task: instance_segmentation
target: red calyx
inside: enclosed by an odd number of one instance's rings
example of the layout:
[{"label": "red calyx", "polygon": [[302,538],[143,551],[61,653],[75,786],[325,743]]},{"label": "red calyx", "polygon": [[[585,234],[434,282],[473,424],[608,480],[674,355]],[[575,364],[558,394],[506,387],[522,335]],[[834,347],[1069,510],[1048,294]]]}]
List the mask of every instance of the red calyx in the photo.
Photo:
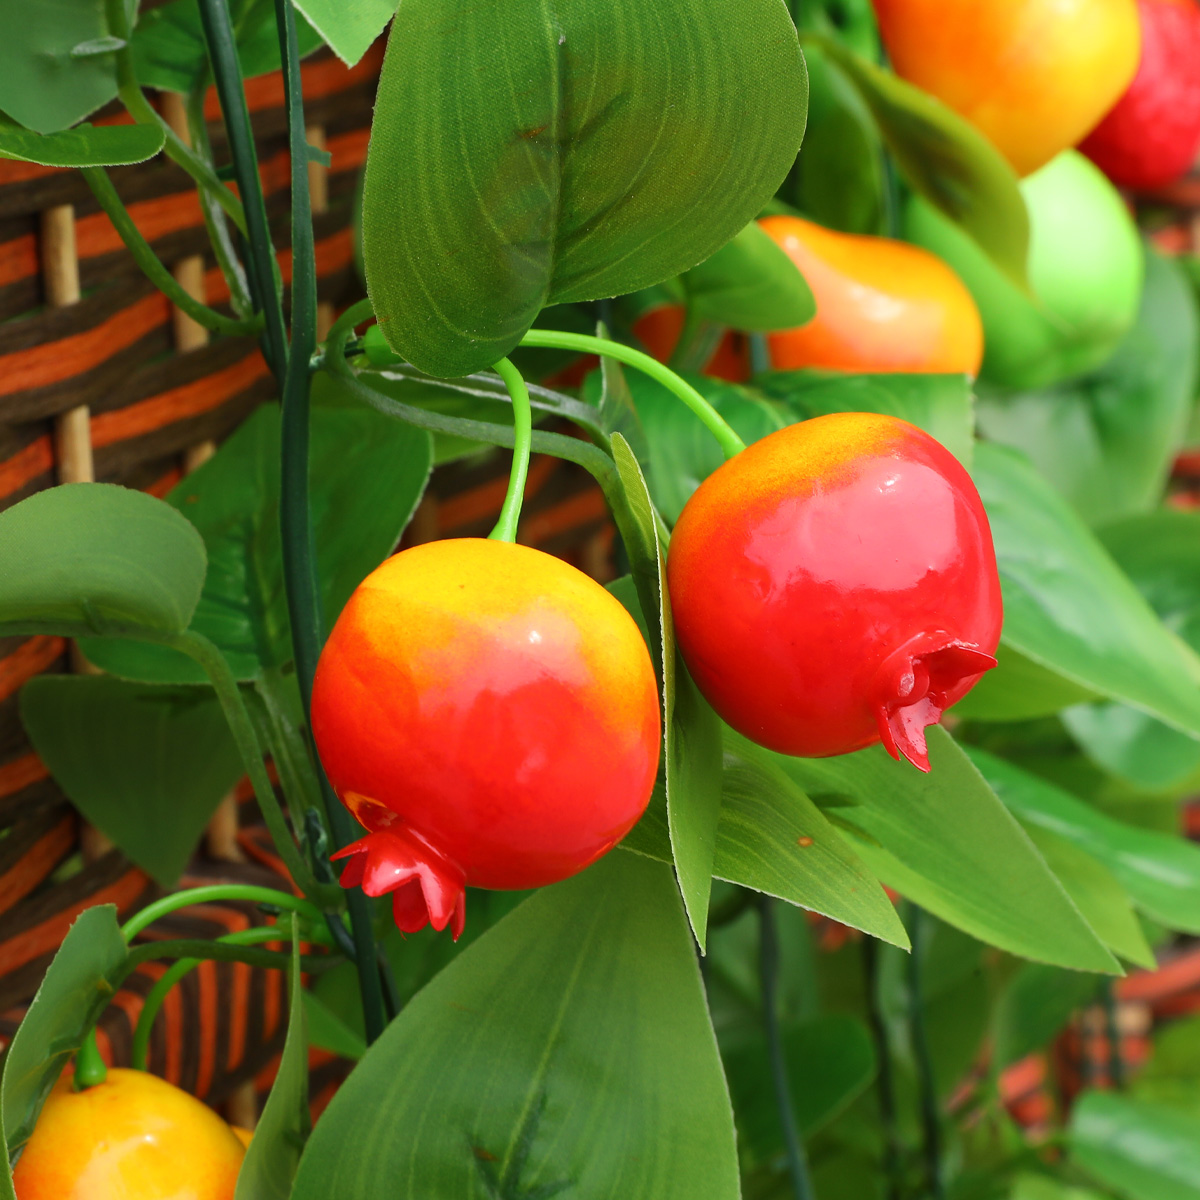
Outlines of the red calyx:
[{"label": "red calyx", "polygon": [[397,926],[402,932],[415,933],[430,923],[438,932],[450,925],[455,942],[463,931],[465,920],[465,881],[463,873],[445,857],[416,837],[394,828],[371,833],[333,855],[333,859],[349,859],[339,882],[346,888],[360,886],[368,896],[376,897],[393,892],[393,913]]}]

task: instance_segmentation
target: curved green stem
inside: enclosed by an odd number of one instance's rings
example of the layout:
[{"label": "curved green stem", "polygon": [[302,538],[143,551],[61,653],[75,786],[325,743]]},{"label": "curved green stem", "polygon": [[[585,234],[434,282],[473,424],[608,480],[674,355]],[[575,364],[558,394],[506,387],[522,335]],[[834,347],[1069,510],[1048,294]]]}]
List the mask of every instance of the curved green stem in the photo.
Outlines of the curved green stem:
[{"label": "curved green stem", "polygon": [[514,417],[514,447],[510,480],[499,518],[489,537],[494,540],[515,543],[528,472],[532,429],[532,423],[529,393],[521,374],[506,357],[493,364],[507,388],[512,401]]},{"label": "curved green stem", "polygon": [[[197,958],[184,958],[176,961],[159,979],[146,997],[134,1032],[131,1048],[131,1066],[138,1070],[146,1070],[148,1046],[154,1022],[169,992],[180,980],[204,960]],[[291,936],[285,927],[258,927],[234,932],[214,940],[226,945],[255,945],[270,942],[284,942]]]},{"label": "curved green stem", "polygon": [[197,300],[186,291],[162,263],[139,230],[121,200],[106,171],[100,167],[84,167],[81,172],[101,207],[108,217],[137,264],[154,285],[180,309],[202,326],[216,333],[235,335],[257,335],[264,326],[261,315],[249,321],[227,317]]},{"label": "curved green stem", "polygon": [[324,923],[324,913],[308,900],[280,890],[252,885],[216,884],[189,889],[165,896],[142,909],[121,926],[122,934],[127,943],[157,920],[177,910],[197,904],[222,901],[240,901],[273,907],[294,913],[307,919],[316,927]]},{"label": "curved green stem", "polygon": [[210,679],[234,738],[264,819],[280,856],[296,884],[306,895],[332,907],[340,907],[342,902],[339,889],[319,884],[297,847],[267,774],[257,736],[237,683],[223,655],[212,642],[192,630],[170,639],[169,644],[187,654],[201,665]]},{"label": "curved green stem", "polygon": [[74,1091],[80,1091],[104,1083],[107,1077],[107,1067],[99,1053],[94,1026],[88,1032],[76,1053],[72,1085]]},{"label": "curved green stem", "polygon": [[745,449],[745,443],[699,392],[668,367],[646,354],[623,344],[592,336],[553,330],[533,329],[526,333],[521,342],[523,346],[574,350],[616,359],[649,375],[683,401],[700,419],[719,442],[728,459]]}]

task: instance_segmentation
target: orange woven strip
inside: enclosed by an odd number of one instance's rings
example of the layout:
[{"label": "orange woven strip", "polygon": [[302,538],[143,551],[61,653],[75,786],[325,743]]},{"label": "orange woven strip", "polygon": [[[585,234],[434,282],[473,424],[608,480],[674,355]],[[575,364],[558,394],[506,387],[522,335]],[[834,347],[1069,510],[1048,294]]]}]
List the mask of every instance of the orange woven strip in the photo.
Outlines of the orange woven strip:
[{"label": "orange woven strip", "polygon": [[[347,228],[317,243],[315,247],[316,267],[318,278],[328,277],[350,265],[354,252],[352,231]],[[289,247],[278,255],[283,282],[291,284],[293,271],[292,252]]]},{"label": "orange woven strip", "polygon": [[1165,999],[1179,993],[1190,991],[1200,986],[1200,947],[1151,972],[1138,972],[1116,982],[1115,986],[1118,998],[1123,1001],[1137,1000],[1151,1002]]},{"label": "orange woven strip", "polygon": [[114,314],[96,326],[82,332],[11,353],[0,359],[0,395],[8,395],[27,389],[42,387],[82,374],[134,343],[147,333],[170,320],[171,308],[165,297],[156,292]]},{"label": "orange woven strip", "polygon": [[247,963],[233,963],[233,983],[228,1011],[230,1018],[230,1024],[226,1070],[232,1073],[239,1067],[245,1056],[247,1033],[247,1016],[250,998],[251,975],[252,969]]},{"label": "orange woven strip", "polygon": [[593,521],[607,517],[608,512],[602,492],[596,489],[582,492],[563,501],[546,510],[531,514],[522,520],[520,529],[522,542],[536,545],[552,537]]},{"label": "orange woven strip", "polygon": [[[469,490],[440,501],[437,512],[439,533],[444,534],[474,522],[494,516],[498,513],[508,487],[509,478],[502,476]],[[531,459],[524,495],[526,501],[537,494],[557,467],[558,460],[548,455],[538,455]]]},{"label": "orange woven strip", "polygon": [[[170,233],[202,226],[203,219],[197,193],[193,190],[128,204],[128,211],[145,238],[151,242]],[[81,259],[94,257],[124,249],[124,244],[104,211],[78,218],[75,225],[77,252]]]},{"label": "orange woven strip", "polygon": [[221,371],[127,407],[93,417],[90,424],[93,446],[100,448],[150,432],[179,421],[219,407],[267,373],[267,367],[260,354],[256,351],[244,359]]},{"label": "orange woven strip", "polygon": [[0,500],[24,487],[31,480],[51,470],[54,464],[53,448],[51,438],[47,435],[35,440],[4,462],[0,463]]},{"label": "orange woven strip", "polygon": [[216,1042],[216,1032],[223,1015],[220,1004],[217,981],[217,964],[211,961],[205,961],[197,968],[198,990],[200,1004],[199,1031],[192,1031],[199,1036],[200,1050],[195,1088],[195,1094],[203,1096],[209,1092],[215,1072]]},{"label": "orange woven strip", "polygon": [[38,781],[48,777],[48,771],[36,753],[30,752],[0,766],[0,798],[11,795]]},{"label": "orange woven strip", "polygon": [[0,974],[6,974],[17,969],[31,960],[60,947],[73,921],[87,908],[108,903],[116,904],[119,913],[123,913],[141,894],[147,885],[148,879],[140,870],[131,869],[128,873],[111,885],[87,897],[36,926],[0,945]]},{"label": "orange woven strip", "polygon": [[177,1086],[181,1083],[182,1069],[182,1056],[184,1029],[183,1014],[183,993],[178,985],[170,990],[163,1002],[158,1019],[162,1020],[165,1036],[166,1051],[164,1069],[164,1076],[168,1081]]},{"label": "orange woven strip", "polygon": [[68,813],[63,819],[33,844],[10,871],[0,877],[0,913],[6,912],[44,881],[57,865],[71,850],[75,842],[77,821],[74,813]]},{"label": "orange woven strip", "polygon": [[6,699],[31,678],[48,667],[66,651],[66,641],[59,637],[42,635],[31,638],[20,645],[18,649],[0,661],[0,701]]},{"label": "orange woven strip", "polygon": [[165,498],[174,487],[179,483],[183,476],[182,470],[178,467],[174,467],[143,490],[149,494],[161,499]]}]

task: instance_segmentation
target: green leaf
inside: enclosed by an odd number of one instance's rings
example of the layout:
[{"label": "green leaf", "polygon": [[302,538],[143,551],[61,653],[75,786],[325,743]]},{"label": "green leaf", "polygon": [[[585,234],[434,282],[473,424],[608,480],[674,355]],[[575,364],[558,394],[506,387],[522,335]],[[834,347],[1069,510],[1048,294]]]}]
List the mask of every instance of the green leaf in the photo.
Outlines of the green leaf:
[{"label": "green leaf", "polygon": [[359,61],[382,31],[396,10],[396,0],[293,0],[297,9],[341,59],[350,67]]},{"label": "green leaf", "polygon": [[1065,970],[1040,963],[1025,963],[1007,984],[995,1008],[993,1019],[995,1042],[995,1066],[999,1070],[1047,1046],[1062,1030],[1075,1010],[1093,1002],[1101,985],[1097,977],[1083,972]]},{"label": "green leaf", "polygon": [[1016,174],[998,150],[967,120],[923,90],[851,52],[832,39],[819,39],[817,43],[836,69],[842,71],[870,108],[885,142],[907,182],[920,195],[963,229],[1016,284],[1027,290],[1026,265],[1029,243],[1029,221]]},{"label": "green leaf", "polygon": [[661,639],[665,785],[668,822],[673,859],[688,916],[702,951],[706,940],[706,928],[717,828],[721,801],[719,719],[701,695],[685,667],[675,645],[665,569],[653,508],[640,467],[621,434],[613,433],[611,440],[615,464],[629,503],[642,531],[642,540],[625,539],[636,576],[639,571],[647,582],[653,570],[654,617]]},{"label": "green leaf", "polygon": [[44,1101],[66,1065],[116,991],[113,982],[126,960],[126,945],[117,923],[117,910],[112,904],[86,908],[72,925],[57,952],[4,1057],[0,1096],[4,1140],[10,1157],[20,1150],[30,1137]]},{"label": "green leaf", "polygon": [[79,45],[98,44],[109,37],[104,0],[39,0],[35,3],[21,3],[11,0],[4,7],[4,37],[0,41],[0,109],[30,130],[43,134],[56,133],[77,123],[116,96],[118,88],[116,54],[112,51],[78,57],[72,53]]},{"label": "green leaf", "polygon": [[1200,1076],[1200,1017],[1193,1016],[1163,1024],[1155,1029],[1153,1052],[1149,1060],[1139,1071],[1130,1088],[1130,1094],[1136,1099],[1162,1104],[1200,1119],[1200,1088],[1196,1085]]},{"label": "green leaf", "polygon": [[109,637],[177,634],[185,630],[199,599],[206,569],[204,546],[195,529],[168,505],[146,494],[109,484],[81,483],[55,487],[37,493],[0,514],[0,635],[49,633],[70,636],[96,634]]},{"label": "green leaf", "polygon": [[175,887],[212,813],[242,775],[244,768],[216,696],[207,688],[171,688],[130,683],[107,676],[42,675],[27,682],[20,695],[21,718],[33,746],[75,807],[165,889]]},{"label": "green leaf", "polygon": [[392,348],[432,375],[461,375],[491,364],[515,347],[540,310],[549,305],[624,294],[675,276],[709,258],[756,216],[792,166],[802,137],[807,96],[805,67],[785,5],[776,0],[562,1],[551,11],[537,0],[511,0],[503,6],[467,9],[445,0],[403,0],[393,23],[376,105],[365,185],[363,231],[367,279],[376,314]]},{"label": "green leaf", "polygon": [[360,1059],[366,1051],[366,1043],[362,1034],[348,1025],[316,994],[309,990],[303,990],[302,995],[310,1042],[314,1047],[318,1047],[345,1058]]},{"label": "green leaf", "polygon": [[998,668],[988,671],[953,709],[955,715],[963,718],[993,721],[1020,721],[1052,715],[1070,706],[1096,698],[1096,693],[1031,660],[1002,641],[996,653]]},{"label": "green leaf", "polygon": [[[811,1137],[843,1111],[872,1081],[877,1067],[870,1033],[862,1021],[847,1014],[829,1014],[793,1024],[783,1030],[782,1037],[796,1123],[803,1137]],[[722,1052],[733,1103],[741,1153],[761,1162],[783,1152],[784,1144],[774,1093],[765,1035],[760,1033]]]},{"label": "green leaf", "polygon": [[1099,1192],[1067,1185],[1045,1175],[1024,1174],[1016,1177],[1007,1200],[1104,1200],[1104,1196]]},{"label": "green leaf", "polygon": [[992,945],[1027,958],[1085,970],[1119,972],[1118,965],[1079,912],[1028,837],[957,744],[936,725],[927,731],[932,769],[927,775],[890,758],[880,746],[831,759],[795,759],[773,756],[808,792],[851,795],[858,804],[836,809],[838,824],[860,833],[854,849],[880,879],[948,923]]},{"label": "green leaf", "polygon": [[1180,837],[1142,829],[1116,820],[1050,783],[974,746],[968,750],[970,758],[1005,804],[1023,820],[1063,837],[1109,868],[1142,911],[1168,928],[1200,934],[1200,848]]},{"label": "green leaf", "polygon": [[816,303],[809,286],[792,260],[756,222],[752,221],[711,257],[685,273],[681,278],[690,308],[699,317],[741,330],[759,332],[791,328],[805,324],[816,314]]},{"label": "green leaf", "polygon": [[772,400],[782,402],[798,420],[839,412],[877,412],[913,423],[938,440],[966,466],[971,467],[974,449],[974,420],[971,384],[965,375],[921,375],[904,373],[847,375],[838,371],[804,370],[772,372],[755,377],[753,386]]},{"label": "green leaf", "polygon": [[118,125],[96,126],[85,124],[69,130],[44,135],[31,132],[0,113],[0,159],[10,159],[66,168],[133,164],[153,158],[163,147],[165,134],[161,126],[137,125]]},{"label": "green leaf", "polygon": [[1022,821],[1023,827],[1085,919],[1100,938],[1115,954],[1138,966],[1153,970],[1157,965],[1155,956],[1146,941],[1126,891],[1109,868],[1065,838],[1031,821]]},{"label": "green leaf", "polygon": [[407,1006],[363,1058],[319,1121],[301,1162],[292,1200],[375,1200],[384,1192],[400,1200],[456,1195],[528,1200],[555,1195],[618,1196],[625,1200],[734,1200],[739,1195],[732,1115],[688,928],[669,870],[634,855],[613,853],[579,876],[538,892],[457,958]]},{"label": "green leaf", "polygon": [[234,1200],[289,1200],[292,1184],[311,1125],[308,1095],[308,1042],[306,1030],[306,993],[301,986],[299,934],[293,925],[292,940],[292,960],[289,972],[290,1003],[288,1029],[278,1071],[239,1172]]},{"label": "green leaf", "polygon": [[977,446],[974,477],[989,517],[997,554],[1005,609],[1003,642],[1036,664],[1091,692],[1124,702],[1189,733],[1200,736],[1200,658],[1168,630],[1080,518],[1020,454],[985,441]]},{"label": "green leaf", "polygon": [[[261,407],[232,434],[215,456],[175,487],[167,500],[198,528],[208,549],[209,570],[191,627],[219,646],[239,680],[251,680],[292,660],[279,536],[279,409],[273,404]],[[317,567],[326,624],[330,627],[358,583],[392,551],[423,492],[432,463],[430,435],[364,407],[347,405],[333,377],[321,374],[314,381],[310,456]],[[102,669],[126,678],[163,683],[207,682],[198,666],[178,653],[154,646],[89,642],[82,644],[86,656]]]},{"label": "green leaf", "polygon": [[[209,71],[209,61],[197,0],[171,0],[171,2],[141,13],[132,40],[136,76],[142,86],[188,93],[205,80]],[[230,0],[229,7],[243,77],[248,79],[280,68],[280,45],[273,3],[268,0]],[[296,21],[299,50],[302,58],[321,46],[323,40],[298,11]]]},{"label": "green leaf", "polygon": [[1155,506],[1186,430],[1196,388],[1200,321],[1187,279],[1177,264],[1147,246],[1145,286],[1136,323],[1104,366],[1089,375],[1041,391],[980,391],[979,424],[985,436],[1023,451],[1041,472],[1092,526]]},{"label": "green leaf", "polygon": [[[1200,513],[1165,510],[1112,523],[1100,531],[1100,539],[1170,630],[1178,634],[1193,650],[1200,651]],[[1090,757],[1115,774],[1141,788],[1150,790],[1169,789],[1183,793],[1193,790],[1200,765],[1200,743],[1144,714],[1120,704],[1108,703],[1075,708],[1062,715],[1068,729]]]},{"label": "green leaf", "polygon": [[1073,1109],[1069,1129],[1070,1157],[1106,1188],[1114,1189],[1129,1200],[1200,1200],[1200,1118],[1157,1105],[1111,1093],[1091,1092],[1084,1094]]}]

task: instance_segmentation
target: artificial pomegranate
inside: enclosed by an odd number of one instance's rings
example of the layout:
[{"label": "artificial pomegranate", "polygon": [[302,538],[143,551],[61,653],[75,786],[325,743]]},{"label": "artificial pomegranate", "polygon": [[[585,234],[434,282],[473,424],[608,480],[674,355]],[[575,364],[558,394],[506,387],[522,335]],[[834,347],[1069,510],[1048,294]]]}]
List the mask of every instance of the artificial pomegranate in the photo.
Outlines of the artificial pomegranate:
[{"label": "artificial pomegranate", "polygon": [[369,833],[334,857],[350,858],[341,882],[376,896],[392,891],[395,922],[405,932],[450,926],[456,939],[464,927],[464,885],[518,890],[556,882],[583,869],[614,846],[643,813],[654,785],[661,737],[656,680],[645,644],[633,619],[607,591],[575,568],[538,550],[495,540],[459,539],[422,544],[392,557],[362,582],[340,615],[319,661],[312,704],[313,732],[326,773],[342,801]]},{"label": "artificial pomegranate", "polygon": [[1186,174],[1200,152],[1200,7],[1195,0],[1137,0],[1141,32],[1141,55],[1134,80],[1110,111],[1079,147],[1117,184],[1144,191],[1164,187]]},{"label": "artificial pomegranate", "polygon": [[735,729],[771,750],[815,758],[855,751],[881,740],[891,755],[929,770],[924,730],[967,693],[983,672],[994,666],[1002,619],[1001,592],[988,520],[970,476],[948,450],[920,429],[894,417],[865,413],[825,415],[773,433],[732,458],[704,481],[685,506],[670,540],[668,579],[678,644],[693,678],[714,708]]},{"label": "artificial pomegranate", "polygon": [[245,1148],[230,1126],[198,1100],[156,1076],[135,1070],[110,1069],[104,1082],[75,1093],[65,1075],[47,1098],[31,1137],[14,1168],[13,1179],[18,1200],[202,1200],[232,1200]]}]

